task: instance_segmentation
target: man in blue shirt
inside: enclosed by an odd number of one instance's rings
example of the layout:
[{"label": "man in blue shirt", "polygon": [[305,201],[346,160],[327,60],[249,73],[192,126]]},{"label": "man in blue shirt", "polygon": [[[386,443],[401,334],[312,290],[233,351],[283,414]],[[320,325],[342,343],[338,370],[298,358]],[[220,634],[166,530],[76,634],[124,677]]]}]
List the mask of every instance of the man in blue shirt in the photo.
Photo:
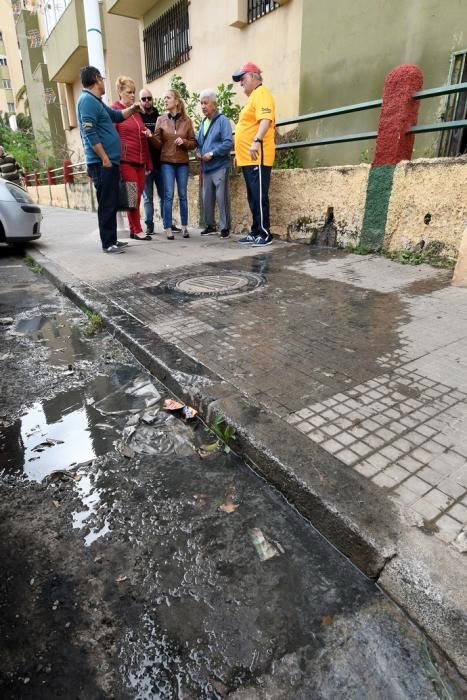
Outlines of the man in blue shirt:
[{"label": "man in blue shirt", "polygon": [[201,232],[201,236],[215,235],[216,231],[215,220],[215,207],[216,201],[218,206],[221,232],[220,237],[225,239],[229,237],[231,224],[230,215],[229,183],[228,178],[230,162],[230,154],[233,145],[232,130],[229,120],[217,110],[215,90],[207,89],[201,92],[200,97],[201,108],[204,115],[197,136],[197,147],[196,156],[201,162],[203,181],[203,207],[206,226]]},{"label": "man in blue shirt", "polygon": [[95,187],[98,204],[98,223],[103,252],[108,253],[122,253],[127,243],[117,241],[117,225],[116,220],[120,175],[119,168],[121,153],[120,139],[113,123],[123,121],[140,109],[138,102],[123,110],[114,110],[101,101],[105,91],[104,79],[97,68],[89,65],[80,70],[80,76],[83,89],[77,104],[77,115],[88,173]]}]

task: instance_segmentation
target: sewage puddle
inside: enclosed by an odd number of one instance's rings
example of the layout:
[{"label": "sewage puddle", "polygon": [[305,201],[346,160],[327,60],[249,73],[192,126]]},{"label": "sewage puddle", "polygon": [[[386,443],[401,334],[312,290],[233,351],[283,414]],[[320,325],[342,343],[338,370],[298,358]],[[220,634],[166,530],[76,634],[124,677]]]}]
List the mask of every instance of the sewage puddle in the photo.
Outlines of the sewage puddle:
[{"label": "sewage puddle", "polygon": [[13,333],[20,335],[26,335],[38,342],[47,346],[49,351],[48,362],[53,365],[60,366],[72,364],[79,360],[92,359],[93,355],[93,349],[83,337],[79,327],[71,322],[70,318],[64,314],[56,313],[46,314],[40,314],[18,320],[15,325]]}]

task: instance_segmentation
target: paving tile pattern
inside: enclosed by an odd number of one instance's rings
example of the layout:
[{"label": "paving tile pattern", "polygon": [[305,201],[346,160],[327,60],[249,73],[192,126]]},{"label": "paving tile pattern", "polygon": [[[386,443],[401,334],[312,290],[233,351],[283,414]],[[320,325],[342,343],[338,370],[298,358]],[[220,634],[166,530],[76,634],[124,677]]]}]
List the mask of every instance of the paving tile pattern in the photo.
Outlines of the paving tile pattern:
[{"label": "paving tile pattern", "polygon": [[306,248],[299,247],[241,260],[177,270],[177,276],[186,272],[225,272],[245,270],[264,274],[267,285],[251,294],[212,298],[195,298],[156,290],[171,274],[146,275],[123,280],[106,288],[111,297],[161,336],[210,368],[256,403],[279,416],[365,478],[381,488],[428,531],[450,544],[467,523],[467,290],[449,287],[449,273],[426,267],[401,266],[388,260],[336,254],[308,255]]}]

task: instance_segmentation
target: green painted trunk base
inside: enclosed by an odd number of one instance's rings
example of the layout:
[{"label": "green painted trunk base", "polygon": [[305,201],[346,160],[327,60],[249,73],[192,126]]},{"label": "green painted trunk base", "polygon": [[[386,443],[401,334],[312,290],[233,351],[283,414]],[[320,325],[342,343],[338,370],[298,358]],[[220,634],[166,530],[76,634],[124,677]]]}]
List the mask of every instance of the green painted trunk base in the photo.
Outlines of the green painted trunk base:
[{"label": "green painted trunk base", "polygon": [[365,208],[362,232],[359,244],[372,250],[376,250],[382,247],[385,233],[389,200],[391,195],[395,165],[382,165],[371,168],[369,175]]}]

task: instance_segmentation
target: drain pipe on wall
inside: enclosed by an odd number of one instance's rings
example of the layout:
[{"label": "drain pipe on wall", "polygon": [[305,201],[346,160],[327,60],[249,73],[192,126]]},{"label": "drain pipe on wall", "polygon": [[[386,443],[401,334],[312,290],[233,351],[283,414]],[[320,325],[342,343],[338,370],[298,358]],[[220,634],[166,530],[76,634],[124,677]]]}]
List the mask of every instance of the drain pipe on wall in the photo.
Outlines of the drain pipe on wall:
[{"label": "drain pipe on wall", "polygon": [[[99,69],[101,75],[106,76],[106,92],[103,98],[109,104],[109,92],[106,73],[104,55],[100,13],[99,4],[99,0],[84,0],[84,10],[88,49],[88,60],[89,64]],[[126,231],[127,228],[121,212],[117,213],[117,231]]]},{"label": "drain pipe on wall", "polygon": [[[88,60],[89,64],[95,67],[100,71],[101,75],[106,76],[103,45],[99,4],[99,0],[84,0],[84,8],[86,32],[87,36],[88,54]],[[107,89],[106,90],[105,101],[108,102]]]}]

